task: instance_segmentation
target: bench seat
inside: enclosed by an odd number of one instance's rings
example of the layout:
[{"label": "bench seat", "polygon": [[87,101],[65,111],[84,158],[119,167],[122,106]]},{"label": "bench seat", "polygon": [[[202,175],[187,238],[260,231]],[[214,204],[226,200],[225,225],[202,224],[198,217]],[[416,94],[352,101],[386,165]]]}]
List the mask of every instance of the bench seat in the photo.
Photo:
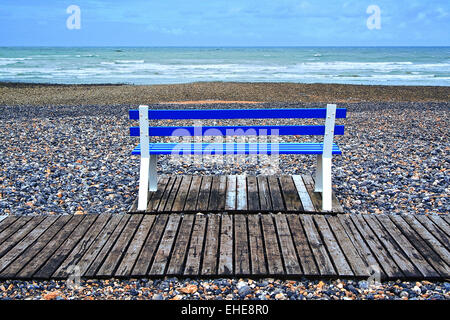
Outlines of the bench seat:
[{"label": "bench seat", "polygon": [[[278,154],[323,154],[323,143],[245,143],[149,143],[149,154],[158,155],[183,154],[186,155],[198,154],[196,155],[207,154],[223,155],[230,154],[271,154],[272,146],[274,146],[274,152]],[[333,142],[332,149],[332,154],[337,155],[341,155],[342,153],[338,145]],[[132,155],[140,155],[141,153],[140,143],[132,151]]]}]

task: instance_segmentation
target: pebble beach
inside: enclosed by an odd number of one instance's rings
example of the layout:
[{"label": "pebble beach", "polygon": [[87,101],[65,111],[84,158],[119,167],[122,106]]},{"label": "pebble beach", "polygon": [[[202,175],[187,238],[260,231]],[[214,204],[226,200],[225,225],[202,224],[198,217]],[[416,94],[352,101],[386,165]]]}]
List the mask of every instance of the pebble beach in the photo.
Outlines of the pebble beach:
[{"label": "pebble beach", "polygon": [[[273,84],[241,84],[207,83],[165,86],[83,86],[33,85],[0,83],[0,211],[0,215],[100,214],[104,213],[125,214],[137,196],[139,157],[129,155],[138,141],[129,135],[129,127],[136,124],[128,119],[128,110],[140,103],[150,104],[156,108],[259,108],[318,107],[333,102],[348,109],[345,135],[336,139],[343,153],[333,159],[333,188],[345,212],[356,214],[449,214],[450,207],[450,87],[403,87]],[[64,281],[0,281],[0,299],[376,299],[450,299],[449,282],[384,282],[374,287],[363,281],[339,280],[296,280],[202,279],[124,280],[110,279],[106,280],[82,280],[80,290],[68,289]],[[209,160],[200,164],[178,163],[165,156],[158,158],[158,175],[189,174],[202,175],[235,174],[265,174],[267,164],[249,159],[229,159],[219,164]],[[314,156],[280,156],[278,174],[314,173],[315,163]],[[281,124],[286,125],[303,124],[291,119],[273,120],[238,120],[241,125]],[[158,125],[192,125],[193,121],[158,121]],[[203,121],[202,125],[236,125],[236,121]],[[303,141],[302,137],[290,136],[280,138],[285,142]],[[172,101],[203,100],[198,104],[179,104]],[[228,104],[204,100],[234,100]]]},{"label": "pebble beach", "polygon": [[122,299],[127,300],[259,300],[446,300],[450,299],[450,283],[422,281],[416,282],[395,282],[371,283],[367,281],[339,280],[282,280],[270,278],[254,280],[250,279],[187,279],[167,278],[153,280],[141,279],[120,280],[116,279],[98,280],[83,280],[76,286],[68,286],[65,281],[8,281],[0,282],[0,299],[51,300],[93,300],[97,299],[106,300]]}]

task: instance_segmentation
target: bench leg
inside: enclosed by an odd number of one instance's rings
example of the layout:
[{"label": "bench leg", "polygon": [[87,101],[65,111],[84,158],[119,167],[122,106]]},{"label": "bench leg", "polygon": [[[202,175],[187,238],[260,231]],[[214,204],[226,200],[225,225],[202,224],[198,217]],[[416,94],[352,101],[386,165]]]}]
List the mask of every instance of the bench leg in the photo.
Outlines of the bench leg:
[{"label": "bench leg", "polygon": [[322,158],[322,190],[323,188],[322,195],[322,211],[332,211],[332,179],[331,170],[332,162],[332,158]]},{"label": "bench leg", "polygon": [[317,164],[315,180],[315,187],[314,192],[322,192],[322,211],[332,211],[332,179],[331,172],[332,158],[326,158],[321,155],[317,155]]},{"label": "bench leg", "polygon": [[157,155],[152,154],[151,156],[150,154],[149,171],[149,186],[148,190],[151,191],[156,191],[157,189],[157,172],[156,168],[157,164]]},{"label": "bench leg", "polygon": [[139,190],[138,199],[138,211],[145,211],[147,207],[147,199],[149,187],[149,172],[150,158],[148,157],[141,157],[140,170]]},{"label": "bench leg", "polygon": [[323,170],[322,155],[320,154],[321,155],[317,155],[316,164],[315,187],[314,191],[317,192],[322,192],[323,190]]}]

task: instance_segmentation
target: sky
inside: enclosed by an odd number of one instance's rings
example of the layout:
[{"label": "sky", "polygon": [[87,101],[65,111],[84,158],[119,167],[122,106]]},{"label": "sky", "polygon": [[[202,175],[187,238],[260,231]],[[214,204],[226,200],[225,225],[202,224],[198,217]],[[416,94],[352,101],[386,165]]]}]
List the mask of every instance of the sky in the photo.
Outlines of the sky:
[{"label": "sky", "polygon": [[[0,0],[0,46],[450,46],[450,0],[259,0],[100,0],[53,0]],[[73,4],[80,9],[79,29],[73,27],[77,21],[66,9]],[[70,28],[66,25],[69,18]]]}]

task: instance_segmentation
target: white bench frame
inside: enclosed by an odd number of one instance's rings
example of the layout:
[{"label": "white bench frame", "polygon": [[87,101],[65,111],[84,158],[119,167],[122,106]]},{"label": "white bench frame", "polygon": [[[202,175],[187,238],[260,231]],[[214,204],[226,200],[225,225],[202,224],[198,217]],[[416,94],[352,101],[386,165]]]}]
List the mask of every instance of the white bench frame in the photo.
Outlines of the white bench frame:
[{"label": "white bench frame", "polygon": [[327,104],[327,111],[325,123],[325,132],[323,142],[323,152],[321,155],[317,155],[316,164],[317,162],[315,180],[315,192],[322,192],[322,211],[332,211],[332,150],[334,134],[336,110],[336,104]]},{"label": "white bench frame", "polygon": [[[315,192],[322,192],[322,212],[332,211],[332,152],[336,111],[336,104],[327,104],[327,110],[325,124],[325,132],[323,142],[323,153],[317,156],[316,162],[317,164],[315,179]],[[157,191],[157,155],[149,155],[149,132],[148,105],[139,105],[139,111],[140,143],[141,152],[140,161],[140,175],[139,184],[138,205],[137,210],[141,211],[145,211],[147,207],[148,191]]]}]

